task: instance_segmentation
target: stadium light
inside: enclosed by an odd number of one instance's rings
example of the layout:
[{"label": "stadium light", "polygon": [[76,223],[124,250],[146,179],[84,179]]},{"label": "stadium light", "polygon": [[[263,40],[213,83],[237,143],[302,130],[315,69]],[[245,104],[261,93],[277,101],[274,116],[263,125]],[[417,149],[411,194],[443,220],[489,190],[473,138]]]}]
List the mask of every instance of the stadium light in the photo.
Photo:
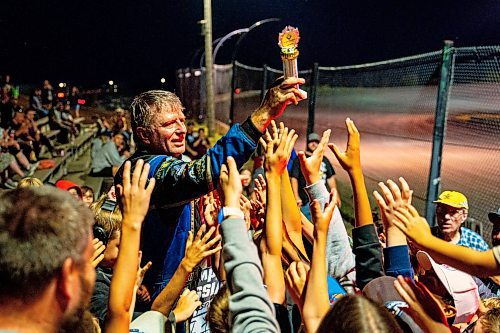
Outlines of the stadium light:
[{"label": "stadium light", "polygon": [[160,80],[160,81],[162,84],[166,82],[166,79],[162,77]]}]

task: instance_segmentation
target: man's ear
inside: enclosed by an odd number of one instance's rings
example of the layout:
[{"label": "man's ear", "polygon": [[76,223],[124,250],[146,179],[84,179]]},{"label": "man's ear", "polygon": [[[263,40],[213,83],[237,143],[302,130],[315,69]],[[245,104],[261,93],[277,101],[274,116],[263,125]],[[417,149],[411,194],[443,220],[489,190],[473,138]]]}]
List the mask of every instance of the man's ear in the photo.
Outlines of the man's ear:
[{"label": "man's ear", "polygon": [[147,129],[143,127],[137,127],[136,132],[139,141],[146,145],[150,144],[149,132],[148,129]]},{"label": "man's ear", "polygon": [[66,311],[70,305],[71,299],[77,296],[79,279],[79,273],[75,263],[72,258],[66,258],[61,269],[57,283],[57,298],[61,308],[62,313]]}]

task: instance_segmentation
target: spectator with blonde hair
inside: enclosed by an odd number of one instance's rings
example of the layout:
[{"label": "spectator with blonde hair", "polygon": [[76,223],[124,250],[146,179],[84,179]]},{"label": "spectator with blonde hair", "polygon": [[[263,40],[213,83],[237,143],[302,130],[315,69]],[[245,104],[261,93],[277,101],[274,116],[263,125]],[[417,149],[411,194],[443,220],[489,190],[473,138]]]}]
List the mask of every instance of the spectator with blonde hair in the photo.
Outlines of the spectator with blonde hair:
[{"label": "spectator with blonde hair", "polygon": [[39,187],[43,186],[43,182],[37,178],[31,177],[27,177],[20,180],[17,187],[20,188],[35,187]]}]

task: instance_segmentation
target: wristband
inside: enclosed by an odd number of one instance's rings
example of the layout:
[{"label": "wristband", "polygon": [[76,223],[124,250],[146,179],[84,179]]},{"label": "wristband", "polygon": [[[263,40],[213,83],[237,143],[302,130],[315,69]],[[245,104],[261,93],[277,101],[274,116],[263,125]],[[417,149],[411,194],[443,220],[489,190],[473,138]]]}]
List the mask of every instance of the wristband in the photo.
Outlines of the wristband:
[{"label": "wristband", "polygon": [[244,214],[239,208],[226,206],[222,208],[223,216],[224,221],[226,219],[230,216],[235,216],[239,218],[244,219],[245,218]]}]

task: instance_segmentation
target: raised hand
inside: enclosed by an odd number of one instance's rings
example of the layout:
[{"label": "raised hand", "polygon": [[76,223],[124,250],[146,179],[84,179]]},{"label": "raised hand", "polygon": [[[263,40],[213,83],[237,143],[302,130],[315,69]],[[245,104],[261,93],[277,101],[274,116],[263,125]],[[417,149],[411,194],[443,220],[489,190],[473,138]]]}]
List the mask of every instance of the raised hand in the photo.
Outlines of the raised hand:
[{"label": "raised hand", "polygon": [[392,225],[392,221],[394,218],[394,213],[398,208],[405,209],[411,204],[413,191],[411,191],[406,181],[402,176],[399,180],[401,186],[401,190],[396,183],[390,179],[387,182],[387,186],[381,182],[378,184],[381,190],[382,196],[379,192],[375,191],[373,193],[381,212],[383,221],[386,229]]},{"label": "raised hand", "polygon": [[211,227],[205,234],[206,226],[202,225],[194,238],[192,230],[189,233],[186,245],[185,255],[181,262],[181,263],[186,270],[190,272],[204,259],[209,256],[214,254],[222,249],[220,242],[221,236],[219,235],[212,237],[216,230],[216,227]]},{"label": "raised hand", "polygon": [[298,262],[292,262],[288,268],[285,273],[285,278],[286,286],[295,304],[302,308],[303,303],[302,296],[305,286],[307,282],[308,274],[310,267],[300,261]]},{"label": "raised hand", "polygon": [[326,236],[331,219],[338,200],[337,196],[337,192],[335,189],[331,191],[331,195],[330,202],[326,204],[324,211],[321,210],[321,206],[318,200],[316,198],[310,205],[311,213],[313,222],[315,227],[314,232],[316,234],[321,234]]},{"label": "raised hand", "polygon": [[[138,266],[137,273],[136,282],[136,286],[139,288],[142,284],[142,282],[146,273],[152,265],[152,263],[150,260],[147,264],[142,267]],[[142,257],[142,251],[139,251],[139,256],[138,260],[139,264],[140,264]]]},{"label": "raised hand", "polygon": [[412,205],[408,205],[407,209],[403,208],[399,208],[395,211],[392,223],[405,234],[407,238],[408,238],[416,244],[419,245],[428,238],[432,236],[431,232],[430,227],[425,218],[421,217],[417,211]]},{"label": "raised hand", "polygon": [[194,290],[190,291],[189,289],[185,289],[181,295],[177,304],[177,305],[173,311],[177,323],[182,322],[186,320],[191,317],[194,312],[202,303],[201,303],[197,294]]},{"label": "raised hand", "polygon": [[92,264],[92,265],[95,269],[104,258],[105,245],[98,238],[94,238],[93,241],[93,247],[94,249],[93,254],[91,258]]},{"label": "raised hand", "polygon": [[350,174],[356,170],[361,170],[360,153],[360,136],[359,132],[354,123],[350,118],[347,118],[345,122],[348,133],[348,137],[347,146],[345,152],[341,152],[339,148],[333,143],[328,144],[329,148],[331,149],[344,170],[345,170]]},{"label": "raised hand", "polygon": [[266,192],[267,186],[264,176],[260,174],[257,176],[259,177],[254,180],[255,186],[254,191],[256,200],[261,202],[265,209],[266,204],[267,196]]},{"label": "raised hand", "polygon": [[410,306],[406,311],[423,330],[428,333],[434,333],[451,332],[445,315],[442,310],[440,305],[423,284],[419,282],[415,282],[409,278],[404,278],[399,275],[397,279],[394,283],[394,287],[408,305]]},{"label": "raised hand", "polygon": [[298,137],[293,129],[289,131],[287,127],[285,127],[283,123],[280,123],[280,131],[277,130],[276,125],[273,120],[272,125],[272,133],[270,134],[266,130],[265,141],[262,137],[260,140],[265,150],[265,162],[264,164],[266,172],[271,172],[277,175],[281,175],[286,168],[291,152]]},{"label": "raised hand", "polygon": [[312,154],[311,156],[307,157],[303,151],[299,151],[298,154],[301,170],[308,186],[317,182],[321,179],[319,171],[323,160],[324,152],[329,140],[330,136],[331,130],[326,130],[323,134],[322,138],[316,150]]},{"label": "raised hand", "polygon": [[224,206],[239,208],[239,199],[242,192],[242,186],[238,170],[234,158],[229,156],[227,159],[227,167],[225,163],[222,165],[220,173],[220,179],[221,187],[223,191],[224,195]]},{"label": "raised hand", "polygon": [[118,185],[117,187],[119,191],[120,199],[124,221],[135,222],[141,223],[148,212],[150,199],[155,185],[155,178],[150,178],[148,184],[148,176],[150,167],[148,163],[144,164],[144,162],[141,158],[136,164],[132,176],[132,180],[130,177],[131,164],[129,161],[125,162],[123,174],[123,185]]}]

